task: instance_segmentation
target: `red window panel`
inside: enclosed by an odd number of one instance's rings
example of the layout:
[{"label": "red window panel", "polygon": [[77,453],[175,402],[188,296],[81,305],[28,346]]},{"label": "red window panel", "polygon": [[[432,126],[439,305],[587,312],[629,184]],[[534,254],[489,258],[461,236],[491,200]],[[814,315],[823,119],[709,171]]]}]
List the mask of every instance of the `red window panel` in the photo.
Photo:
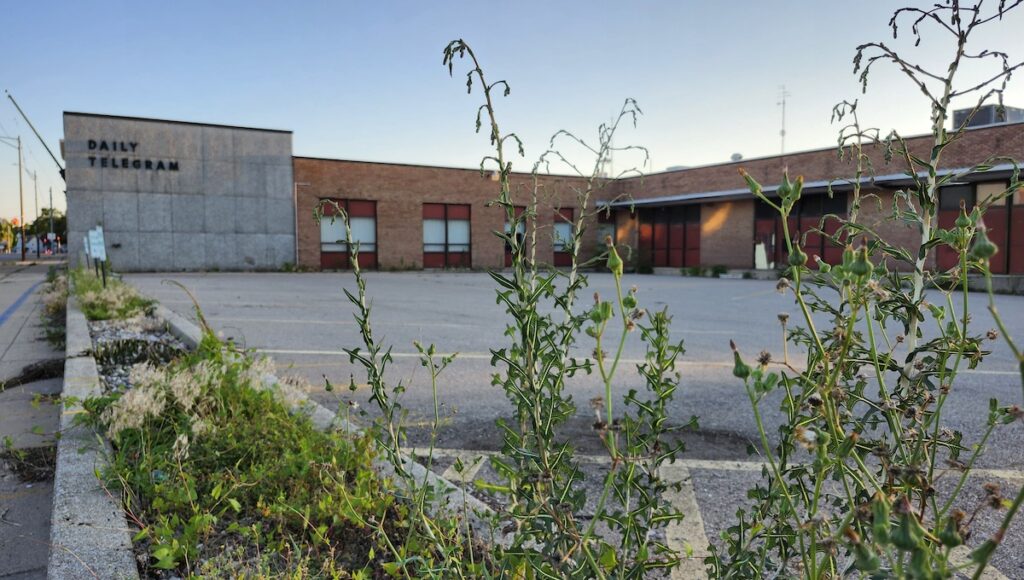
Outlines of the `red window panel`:
[{"label": "red window panel", "polygon": [[992,274],[1006,274],[1008,265],[1008,242],[1009,208],[1005,206],[992,206],[985,212],[984,221],[989,239],[999,248],[999,252],[989,260]]},{"label": "red window panel", "polygon": [[337,208],[344,210],[345,208],[345,201],[341,199],[331,198],[325,198],[320,200],[320,206],[323,216],[328,217],[338,215]]},{"label": "red window panel", "polygon": [[423,264],[424,268],[444,268],[446,265],[446,254],[443,252],[424,252],[423,257]]},{"label": "red window panel", "polygon": [[[959,255],[957,251],[945,244],[941,244],[936,247],[936,258],[938,270],[946,271],[957,266],[959,262]],[[955,228],[955,221],[959,214],[959,210],[940,210],[938,217],[938,227],[945,229],[951,229]]]},{"label": "red window panel", "polygon": [[655,248],[653,255],[653,267],[668,267],[668,254],[667,250],[660,248]]},{"label": "red window panel", "polygon": [[800,222],[800,231],[805,233],[802,240],[804,251],[810,256],[816,255],[820,256],[823,252],[822,245],[822,236],[815,231],[820,223],[820,218],[816,217],[801,217]]},{"label": "red window panel", "polygon": [[554,215],[554,220],[556,223],[560,221],[573,222],[574,218],[574,208],[562,208],[560,209],[556,209]]},{"label": "red window panel", "polygon": [[425,203],[423,206],[423,219],[440,219],[442,220],[446,218],[445,208],[445,204],[429,204]]},{"label": "red window panel", "polygon": [[[823,261],[829,264],[834,265],[841,263],[842,257],[843,246],[832,242],[830,237],[821,236],[823,237],[822,251],[819,255]],[[825,223],[824,231],[831,236],[835,235],[838,231],[841,225],[837,220],[831,219]]]},{"label": "red window panel", "polygon": [[469,252],[449,252],[447,255],[447,263],[448,267],[462,267],[467,268],[471,267],[471,256]]},{"label": "red window panel", "polygon": [[447,220],[470,220],[470,205],[462,205],[450,204],[446,206],[447,210]]},{"label": "red window panel", "polygon": [[1008,273],[1013,274],[1024,274],[1024,205],[1016,204],[1010,208],[1009,229],[1009,240],[1007,244],[1007,251]]},{"label": "red window panel", "polygon": [[651,250],[653,246],[653,226],[651,223],[641,222],[638,229],[639,246],[641,254],[648,254]]},{"label": "red window panel", "polygon": [[667,247],[668,241],[668,228],[666,222],[656,222],[653,226],[653,241],[655,248],[664,249]]},{"label": "red window panel", "polygon": [[681,248],[670,248],[668,254],[668,265],[671,267],[680,268],[685,265],[685,251]]},{"label": "red window panel", "polygon": [[348,204],[347,212],[348,210],[350,217],[363,217],[376,218],[376,202],[372,201],[350,200]]},{"label": "red window panel", "polygon": [[[322,270],[347,270],[351,268],[350,254],[347,252],[322,252],[320,260]],[[361,269],[377,269],[377,252],[363,252],[361,251],[358,256],[359,265]]]}]

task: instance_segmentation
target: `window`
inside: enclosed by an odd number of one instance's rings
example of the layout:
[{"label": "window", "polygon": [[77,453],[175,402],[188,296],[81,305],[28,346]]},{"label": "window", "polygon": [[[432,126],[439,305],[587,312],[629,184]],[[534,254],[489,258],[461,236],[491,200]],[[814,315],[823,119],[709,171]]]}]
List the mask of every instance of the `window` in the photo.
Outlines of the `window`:
[{"label": "window", "polygon": [[[986,182],[976,184],[976,197],[979,204],[987,202],[991,199],[1003,195],[1006,191],[1009,185],[1007,182]],[[1013,196],[1008,196],[990,203],[991,206],[1004,206],[1008,205],[1009,199]]]},{"label": "window", "polygon": [[598,223],[597,230],[597,243],[598,253],[605,251],[605,240],[610,237],[614,245],[617,241],[616,222],[616,214],[614,210],[602,209],[598,211],[597,218]]},{"label": "window", "polygon": [[360,267],[375,268],[377,264],[376,220],[376,201],[329,199],[322,199],[321,204],[323,215],[320,223],[321,267],[327,269],[345,269],[349,267],[349,250],[346,240],[345,224],[339,217],[333,204],[324,202],[332,202],[347,213],[353,242],[358,242]]},{"label": "window", "polygon": [[[526,222],[521,218],[525,212],[525,206],[514,206],[514,214],[517,220],[516,229],[516,236],[521,246],[525,244],[526,240]],[[505,244],[505,267],[511,267],[512,263],[512,245],[506,241]],[[507,214],[506,212],[505,219],[504,232],[507,234],[511,232],[511,224],[509,223]],[[504,208],[501,209],[504,213]]]},{"label": "window", "polygon": [[471,239],[470,206],[459,204],[423,204],[423,248],[424,253],[423,264],[425,268],[464,267],[471,267]]},{"label": "window", "polygon": [[964,202],[967,210],[970,211],[974,205],[974,186],[970,184],[961,184],[942,187],[940,190],[940,198],[939,200],[940,210],[958,210],[960,207],[960,201]]},{"label": "window", "polygon": [[570,266],[572,262],[572,246],[574,234],[574,210],[571,208],[556,210],[553,221],[553,235],[554,265],[558,267],[565,266]]}]

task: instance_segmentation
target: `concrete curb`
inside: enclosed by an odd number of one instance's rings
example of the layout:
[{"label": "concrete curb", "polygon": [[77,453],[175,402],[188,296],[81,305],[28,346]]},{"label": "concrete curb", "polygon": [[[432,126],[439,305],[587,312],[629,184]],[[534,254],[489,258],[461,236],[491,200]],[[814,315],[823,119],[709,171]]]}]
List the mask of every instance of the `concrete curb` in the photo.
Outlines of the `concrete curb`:
[{"label": "concrete curb", "polygon": [[[471,524],[476,533],[500,543],[505,538],[491,538],[491,527],[482,519],[495,513],[487,504],[446,479],[439,476],[408,456],[403,456],[403,466],[417,481],[431,486],[438,491],[437,501],[431,506],[432,512],[448,510],[456,513],[468,510]],[[340,430],[350,433],[363,433],[362,429],[308,397],[305,393],[301,393],[301,399],[293,410],[305,413],[316,427],[322,430]],[[194,323],[164,306],[157,304],[155,315],[167,322],[169,331],[182,342],[193,348],[200,343],[202,334],[200,328]],[[379,472],[386,476],[394,475],[394,466],[385,460],[378,458],[373,464]],[[264,386],[269,388],[281,382],[276,376],[268,375],[264,377]],[[395,479],[400,486],[402,481]]]},{"label": "concrete curb", "polygon": [[109,442],[91,428],[74,424],[74,417],[82,412],[81,403],[88,397],[101,394],[100,380],[96,364],[91,355],[92,342],[85,317],[72,293],[68,298],[66,324],[66,359],[61,408],[60,429],[53,486],[53,508],[51,517],[50,552],[47,574],[48,579],[113,578],[138,579],[138,574],[130,533],[120,501],[119,492],[116,496],[104,489],[97,476],[111,450]]}]

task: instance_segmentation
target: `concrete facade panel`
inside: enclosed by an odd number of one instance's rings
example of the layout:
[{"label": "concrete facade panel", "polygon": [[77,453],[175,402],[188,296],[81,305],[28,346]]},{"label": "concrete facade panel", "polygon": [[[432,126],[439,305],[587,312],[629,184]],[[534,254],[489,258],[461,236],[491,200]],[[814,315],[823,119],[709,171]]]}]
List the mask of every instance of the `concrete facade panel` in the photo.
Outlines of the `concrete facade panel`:
[{"label": "concrete facade panel", "polygon": [[104,230],[104,236],[107,248],[107,256],[111,268],[116,271],[133,271],[138,269],[140,256],[139,252],[140,242],[139,234],[133,232],[111,231]]},{"label": "concrete facade panel", "polygon": [[172,196],[168,194],[140,193],[138,197],[139,217],[139,232],[170,232],[172,228]]},{"label": "concrete facade panel", "polygon": [[236,164],[235,176],[236,182],[236,193],[241,196],[258,197],[266,197],[267,185],[265,164],[248,162]]},{"label": "concrete facade panel", "polygon": [[203,231],[205,226],[205,205],[203,196],[197,195],[173,195],[172,200],[172,233],[198,233]]},{"label": "concrete facade panel", "polygon": [[105,231],[132,232],[139,232],[138,193],[108,193],[103,200],[103,223]]},{"label": "concrete facade panel", "polygon": [[287,234],[292,235],[295,230],[295,210],[291,199],[278,199],[270,198],[266,200],[266,225],[264,231],[270,234]]},{"label": "concrete facade panel", "polygon": [[[107,233],[108,251],[116,268],[126,271],[278,268],[295,257],[279,260],[278,241],[265,236],[271,222],[276,234],[294,238],[294,215],[288,207],[288,219],[281,219],[286,210],[279,201],[292,199],[291,134],[287,132],[77,113],[64,113],[64,152],[68,173],[69,245],[73,257],[81,248],[80,233],[101,224]],[[113,233],[119,234],[119,258],[114,262],[115,253],[110,247]],[[266,201],[272,197],[276,202],[272,209]],[[140,238],[154,242],[139,244]]]},{"label": "concrete facade panel", "polygon": [[174,271],[173,250],[173,234],[163,232],[161,233],[145,233],[140,236],[139,251],[139,265],[146,265],[146,270],[157,271]]},{"label": "concrete facade panel", "polygon": [[200,233],[195,234],[174,232],[172,235],[173,269],[179,271],[201,270],[207,268],[205,235]]},{"label": "concrete facade panel", "polygon": [[67,198],[69,237],[73,243],[75,238],[69,235],[71,231],[85,232],[103,223],[104,218],[103,199],[102,193],[93,191],[84,191],[78,192],[69,190]]},{"label": "concrete facade panel", "polygon": [[242,269],[263,269],[268,268],[275,253],[271,245],[271,237],[265,234],[235,234],[235,238],[237,242],[237,260],[244,265]]},{"label": "concrete facade panel", "polygon": [[264,198],[250,197],[236,197],[237,203],[235,209],[236,214],[235,219],[235,231],[238,233],[245,233],[249,234],[266,232],[266,206],[269,200]]},{"label": "concrete facade panel", "polygon": [[237,194],[235,176],[235,164],[230,161],[208,161],[204,164],[203,191],[211,195],[233,195]]},{"label": "concrete facade panel", "polygon": [[205,246],[205,256],[208,269],[238,269],[233,266],[237,260],[238,248],[233,235],[229,236],[208,233],[203,235]]},{"label": "concrete facade panel", "polygon": [[212,234],[219,234],[234,233],[236,229],[235,221],[236,217],[236,208],[244,198],[221,196],[204,196],[205,212],[205,228],[201,231]]}]

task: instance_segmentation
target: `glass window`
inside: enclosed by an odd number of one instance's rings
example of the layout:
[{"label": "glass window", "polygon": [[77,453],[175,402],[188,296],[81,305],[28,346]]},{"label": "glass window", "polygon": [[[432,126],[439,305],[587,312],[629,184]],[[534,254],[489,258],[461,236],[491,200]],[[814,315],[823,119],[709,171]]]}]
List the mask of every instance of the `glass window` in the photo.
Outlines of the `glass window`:
[{"label": "glass window", "polygon": [[429,203],[423,205],[424,267],[430,268],[441,267],[469,267],[471,249],[470,204],[443,204]]},{"label": "glass window", "polygon": [[334,252],[343,252],[347,251],[346,243],[346,235],[343,220],[333,217],[324,216],[321,220],[320,224],[321,236],[321,251]]},{"label": "glass window", "polygon": [[350,219],[350,225],[352,240],[359,243],[359,249],[363,251],[375,251],[376,243],[376,222],[375,218],[363,217],[354,217]]},{"label": "glass window", "polygon": [[470,244],[470,224],[469,220],[463,220],[459,219],[455,220],[449,219],[447,222],[447,236],[449,252],[468,252]]},{"label": "glass window", "polygon": [[[1004,194],[1009,184],[1005,182],[987,182],[976,184],[976,196],[978,199],[978,203],[983,203],[991,199]],[[1011,196],[1007,196],[991,204],[994,206],[1005,206]]]},{"label": "glass window", "polygon": [[446,228],[444,219],[424,219],[423,224],[423,233],[424,251],[429,252],[445,252],[445,236]]},{"label": "glass window", "polygon": [[940,198],[939,202],[941,210],[958,210],[960,206],[962,200],[966,205],[967,210],[971,210],[974,205],[974,186],[970,184],[961,184],[942,187],[940,190]]},{"label": "glass window", "polygon": [[561,221],[554,224],[554,251],[559,252],[564,252],[568,251],[573,238],[573,224]]}]

